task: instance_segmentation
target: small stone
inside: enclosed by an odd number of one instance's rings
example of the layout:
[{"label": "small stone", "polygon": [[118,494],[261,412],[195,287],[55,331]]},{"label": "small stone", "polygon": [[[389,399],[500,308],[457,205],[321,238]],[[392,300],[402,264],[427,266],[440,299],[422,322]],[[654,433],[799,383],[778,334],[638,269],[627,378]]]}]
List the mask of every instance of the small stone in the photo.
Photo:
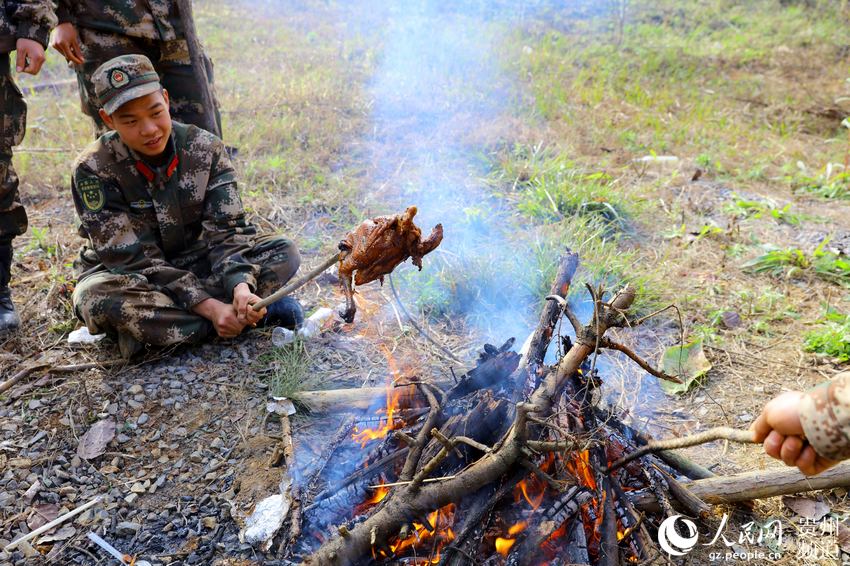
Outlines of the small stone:
[{"label": "small stone", "polygon": [[141,528],[141,524],[139,523],[127,521],[118,522],[115,528],[116,533],[123,536],[131,536],[136,534]]},{"label": "small stone", "polygon": [[147,413],[142,413],[137,419],[136,423],[140,426],[144,425],[148,422],[150,417]]},{"label": "small stone", "polygon": [[217,526],[217,517],[213,516],[202,517],[202,522],[203,526],[210,530],[214,530]]},{"label": "small stone", "polygon": [[740,327],[742,323],[741,316],[737,312],[733,311],[726,311],[722,313],[722,322],[724,327],[731,330]]},{"label": "small stone", "polygon": [[124,501],[129,505],[133,505],[138,497],[138,494],[134,493],[131,493],[124,497]]},{"label": "small stone", "polygon": [[130,437],[123,433],[122,433],[117,436],[117,441],[119,444],[123,444],[129,441]]},{"label": "small stone", "polygon": [[133,399],[131,399],[127,401],[128,406],[133,409],[136,410],[143,408],[144,404],[140,402]]},{"label": "small stone", "polygon": [[8,460],[8,466],[11,468],[22,468],[29,469],[32,465],[32,460],[29,458],[13,458]]},{"label": "small stone", "polygon": [[134,384],[128,389],[128,393],[132,395],[135,395],[139,394],[143,392],[143,387],[138,384]]},{"label": "small stone", "polygon": [[211,442],[210,447],[214,449],[218,449],[222,448],[223,444],[223,440],[219,437],[217,437]]},{"label": "small stone", "polygon": [[190,454],[189,458],[191,462],[195,463],[199,463],[203,462],[203,456],[201,453],[196,451],[191,454]]},{"label": "small stone", "polygon": [[146,490],[142,483],[138,482],[136,482],[131,486],[130,491],[133,493],[144,493]]},{"label": "small stone", "polygon": [[94,513],[89,509],[81,514],[73,523],[83,526],[87,526],[93,523],[94,517]]},{"label": "small stone", "polygon": [[16,494],[8,492],[0,492],[0,509],[3,509],[11,507],[15,504],[16,498]]},{"label": "small stone", "polygon": [[116,403],[111,403],[107,405],[106,410],[110,415],[113,415],[117,413],[118,409],[118,404]]},{"label": "small stone", "polygon": [[39,399],[33,399],[29,401],[28,406],[29,410],[35,410],[43,406]]}]

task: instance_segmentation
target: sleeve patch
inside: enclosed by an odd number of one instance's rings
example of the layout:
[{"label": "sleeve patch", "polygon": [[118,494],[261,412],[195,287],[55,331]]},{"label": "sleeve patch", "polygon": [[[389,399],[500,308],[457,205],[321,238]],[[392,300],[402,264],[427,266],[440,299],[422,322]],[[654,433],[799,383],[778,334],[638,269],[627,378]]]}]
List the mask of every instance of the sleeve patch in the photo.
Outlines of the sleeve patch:
[{"label": "sleeve patch", "polygon": [[105,203],[105,195],[102,183],[97,177],[88,177],[80,180],[77,184],[77,188],[81,198],[82,202],[86,209],[92,212],[99,212],[103,207]]}]

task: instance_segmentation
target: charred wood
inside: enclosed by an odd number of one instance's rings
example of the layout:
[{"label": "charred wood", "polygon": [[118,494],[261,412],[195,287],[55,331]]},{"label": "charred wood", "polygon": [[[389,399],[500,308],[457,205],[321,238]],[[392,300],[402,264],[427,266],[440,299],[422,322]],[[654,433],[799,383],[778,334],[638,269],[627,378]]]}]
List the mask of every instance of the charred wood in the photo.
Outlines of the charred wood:
[{"label": "charred wood", "polygon": [[[710,478],[716,476],[713,472],[685,457],[672,451],[662,451],[654,454],[668,465],[681,474],[693,480]],[[598,417],[602,420],[608,421],[623,434],[640,446],[642,446],[655,441],[652,437],[646,433],[640,431],[626,424],[621,419],[614,417],[613,419],[607,412],[597,409],[595,411]]]},{"label": "charred wood", "polygon": [[[529,377],[538,375],[544,360],[545,355],[553,336],[555,328],[563,312],[563,306],[557,301],[547,301],[540,316],[539,322],[519,363],[517,369],[511,377],[514,382],[514,402],[519,401],[524,392]],[[550,296],[558,296],[566,300],[572,280],[578,265],[578,255],[568,250],[561,257],[559,269],[550,291]]]},{"label": "charred wood", "polygon": [[506,379],[517,367],[520,357],[516,352],[497,350],[479,362],[479,365],[468,372],[459,379],[458,383],[446,393],[449,400],[462,397],[476,390],[493,387],[505,383]]},{"label": "charred wood", "polygon": [[[522,566],[531,566],[540,563],[539,554],[544,543],[551,537],[554,532],[577,515],[581,506],[592,498],[593,494],[586,489],[576,486],[572,486],[557,497],[553,503],[545,508],[539,509],[539,520],[531,519],[534,526],[519,545],[517,549],[511,553],[510,563]],[[581,524],[580,520],[573,523]]]},{"label": "charred wood", "polygon": [[669,491],[682,508],[692,516],[705,520],[711,515],[711,507],[694,495],[691,491],[678,481],[671,475],[664,472],[661,468],[655,467],[656,471],[663,476]]}]

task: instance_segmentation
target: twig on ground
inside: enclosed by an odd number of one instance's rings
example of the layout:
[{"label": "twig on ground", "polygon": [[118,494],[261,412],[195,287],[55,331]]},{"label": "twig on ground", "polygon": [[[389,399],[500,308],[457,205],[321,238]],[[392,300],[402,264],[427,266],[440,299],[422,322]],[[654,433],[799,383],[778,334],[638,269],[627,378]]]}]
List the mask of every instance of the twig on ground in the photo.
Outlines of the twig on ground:
[{"label": "twig on ground", "polygon": [[72,373],[78,371],[83,371],[96,368],[105,368],[127,363],[125,359],[117,359],[101,362],[95,362],[56,366],[52,366],[49,364],[40,364],[21,370],[10,378],[0,384],[0,394],[5,392],[17,383],[35,372],[44,369],[49,373]]}]

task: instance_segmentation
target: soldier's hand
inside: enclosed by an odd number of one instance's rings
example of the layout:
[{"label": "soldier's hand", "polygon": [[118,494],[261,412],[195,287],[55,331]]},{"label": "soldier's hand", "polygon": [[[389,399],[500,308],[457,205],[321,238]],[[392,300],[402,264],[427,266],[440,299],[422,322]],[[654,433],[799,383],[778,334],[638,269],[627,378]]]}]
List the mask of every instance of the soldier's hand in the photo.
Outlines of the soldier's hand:
[{"label": "soldier's hand", "polygon": [[238,336],[246,325],[238,321],[236,312],[232,305],[225,303],[213,298],[208,298],[197,305],[192,309],[195,313],[207,319],[212,323],[217,334],[223,338],[232,338]]},{"label": "soldier's hand", "polygon": [[34,40],[23,38],[18,38],[16,44],[16,50],[17,54],[16,65],[17,72],[22,72],[35,75],[39,72],[45,60],[45,54],[44,49],[41,44]]},{"label": "soldier's hand", "polygon": [[84,60],[77,30],[72,23],[66,22],[58,25],[55,29],[51,39],[51,47],[60,52],[68,62],[79,65],[83,64]]},{"label": "soldier's hand", "polygon": [[763,442],[765,453],[774,458],[783,461],[786,465],[795,466],[805,475],[816,475],[835,465],[837,462],[824,458],[816,453],[813,447],[805,441],[799,410],[803,392],[787,392],[778,396],[766,404],[761,414],[752,425],[756,442]]},{"label": "soldier's hand", "polygon": [[238,320],[243,324],[254,326],[265,316],[267,310],[265,307],[256,312],[251,306],[260,301],[260,297],[252,293],[249,286],[245,283],[239,283],[233,290],[233,305],[236,311]]}]

